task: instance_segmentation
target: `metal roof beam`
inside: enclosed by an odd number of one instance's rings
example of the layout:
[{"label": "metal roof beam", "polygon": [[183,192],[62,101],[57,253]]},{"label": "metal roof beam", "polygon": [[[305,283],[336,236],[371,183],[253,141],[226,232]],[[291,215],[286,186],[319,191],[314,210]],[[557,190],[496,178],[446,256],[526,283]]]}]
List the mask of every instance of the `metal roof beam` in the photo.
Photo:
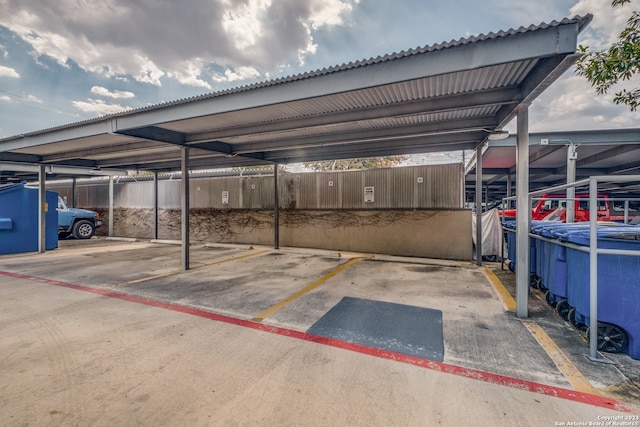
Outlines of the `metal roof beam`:
[{"label": "metal roof beam", "polygon": [[156,126],[148,126],[137,128],[117,131],[118,134],[134,137],[151,141],[160,142],[176,145],[183,146],[185,145],[185,134]]},{"label": "metal roof beam", "polygon": [[365,151],[357,145],[346,145],[323,147],[316,147],[309,150],[284,150],[271,153],[265,153],[265,160],[292,162],[301,161],[308,161],[306,157],[321,160],[363,157],[372,157],[390,155],[397,155],[445,151],[454,151],[472,149],[479,138],[470,136],[466,141],[462,141],[457,136],[447,135],[437,136],[437,143],[434,138],[429,138],[429,144],[425,144],[426,138],[421,137],[395,141],[391,144],[387,141],[370,143]]},{"label": "metal roof beam", "polygon": [[637,173],[637,170],[640,169],[640,161],[636,161],[634,162],[628,163],[611,168],[607,169],[607,171],[601,175],[618,174],[633,173],[633,174]]},{"label": "metal roof beam", "polygon": [[[80,167],[55,165],[54,165],[48,165],[44,167],[47,174],[83,175],[98,176],[122,176],[127,175],[126,170],[106,169],[84,168]],[[39,172],[39,164],[28,164],[5,162],[0,162],[0,170],[6,171],[35,173]]]},{"label": "metal roof beam", "polygon": [[41,162],[41,156],[34,155],[28,154],[17,153],[5,152],[0,152],[0,161],[17,162],[33,163],[37,163]]},{"label": "metal roof beam", "polygon": [[249,153],[254,151],[289,149],[299,147],[307,148],[317,146],[325,146],[333,144],[354,143],[360,143],[385,139],[392,140],[401,138],[422,136],[426,137],[454,133],[459,135],[465,133],[476,132],[484,128],[491,129],[495,124],[493,117],[483,117],[479,118],[464,119],[409,126],[398,126],[389,128],[371,129],[310,136],[306,137],[253,142],[247,143],[234,144],[234,151],[238,153]]},{"label": "metal roof beam", "polygon": [[451,111],[463,108],[468,109],[518,102],[518,88],[501,88],[496,89],[429,98],[418,101],[406,102],[375,106],[349,111],[338,111],[311,117],[289,118],[272,122],[249,125],[200,133],[193,133],[186,136],[186,142],[188,143],[219,139],[263,133],[315,127],[320,126],[379,119],[390,117],[400,117],[421,114]]},{"label": "metal roof beam", "polygon": [[62,152],[54,154],[41,156],[41,162],[46,163],[53,163],[65,160],[99,156],[104,155],[133,151],[143,151],[149,149],[157,148],[157,143],[152,141],[136,141],[130,143],[119,145],[114,145],[69,151]]},{"label": "metal roof beam", "polygon": [[[577,168],[604,160],[610,159],[610,158],[621,155],[640,149],[640,145],[638,146],[624,145],[620,145],[603,151],[581,159],[577,160],[576,165]],[[566,164],[565,166],[558,168],[559,173],[566,174]]]},{"label": "metal roof beam", "polygon": [[[131,136],[147,140],[181,146],[186,146],[186,137],[184,133],[174,131],[156,126],[146,127],[117,132],[120,134]],[[217,153],[224,155],[236,155],[231,145],[220,141],[210,141],[189,145],[188,148],[196,148]],[[246,154],[245,157],[256,158],[262,158],[262,155]]]}]

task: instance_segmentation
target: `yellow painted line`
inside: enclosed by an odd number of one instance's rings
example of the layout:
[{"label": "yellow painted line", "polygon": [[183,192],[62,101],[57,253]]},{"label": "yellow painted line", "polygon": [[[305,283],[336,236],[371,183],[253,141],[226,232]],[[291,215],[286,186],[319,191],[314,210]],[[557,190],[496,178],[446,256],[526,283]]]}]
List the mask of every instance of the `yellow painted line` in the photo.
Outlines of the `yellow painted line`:
[{"label": "yellow painted line", "polygon": [[227,262],[239,260],[267,253],[273,251],[271,250],[262,250],[264,251],[253,252],[243,255],[216,261],[209,263],[200,265],[192,268],[192,269],[196,269],[225,263]]},{"label": "yellow painted line", "polygon": [[[209,263],[196,266],[191,268],[191,270],[207,267],[224,263],[243,259],[255,256],[269,252],[272,250],[263,250],[265,251],[254,252],[247,254],[235,257],[228,258],[221,260],[216,261]],[[150,276],[126,282],[125,285],[135,284],[169,276],[179,274],[184,272],[184,270],[175,270],[173,271],[167,272],[152,276]]]},{"label": "yellow painted line", "polygon": [[497,276],[488,268],[484,267],[482,270],[486,278],[487,278],[494,289],[500,296],[507,310],[511,312],[516,312],[516,301],[503,284]]},{"label": "yellow painted line", "polygon": [[[599,394],[597,390],[593,388],[589,381],[582,374],[561,349],[556,344],[550,336],[544,331],[542,327],[533,321],[529,320],[521,319],[522,322],[545,351],[565,378],[573,386],[576,391],[593,394]],[[495,290],[500,296],[504,304],[508,311],[512,312],[516,312],[516,302],[502,282],[490,269],[485,267],[483,272]]]},{"label": "yellow painted line", "polygon": [[321,284],[352,265],[366,258],[362,257],[357,257],[341,265],[329,273],[302,289],[294,293],[285,299],[269,308],[256,316],[252,320],[256,322],[262,322],[263,320],[298,298],[312,290]]},{"label": "yellow painted line", "polygon": [[547,334],[540,325],[532,321],[523,321],[523,323],[544,349],[565,378],[569,381],[576,391],[598,395],[599,393],[582,374],[574,364],[569,359],[566,355]]}]

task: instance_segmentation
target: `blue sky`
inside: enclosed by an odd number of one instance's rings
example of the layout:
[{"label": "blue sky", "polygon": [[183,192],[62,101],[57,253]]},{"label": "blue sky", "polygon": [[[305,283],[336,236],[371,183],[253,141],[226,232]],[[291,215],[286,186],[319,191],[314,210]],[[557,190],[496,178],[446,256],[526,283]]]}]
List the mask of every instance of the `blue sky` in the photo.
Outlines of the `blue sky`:
[{"label": "blue sky", "polygon": [[[632,9],[637,11],[640,0],[633,0],[631,5],[613,11],[608,0],[449,0],[59,0],[52,2],[37,0],[0,0],[0,138],[89,119],[102,115],[221,90],[441,42],[546,22],[591,12],[595,18],[580,42],[597,49],[611,42],[623,27]],[[585,80],[568,72],[533,103],[530,113],[531,131],[607,129],[637,127],[637,114],[612,103],[613,94],[598,98]]]}]

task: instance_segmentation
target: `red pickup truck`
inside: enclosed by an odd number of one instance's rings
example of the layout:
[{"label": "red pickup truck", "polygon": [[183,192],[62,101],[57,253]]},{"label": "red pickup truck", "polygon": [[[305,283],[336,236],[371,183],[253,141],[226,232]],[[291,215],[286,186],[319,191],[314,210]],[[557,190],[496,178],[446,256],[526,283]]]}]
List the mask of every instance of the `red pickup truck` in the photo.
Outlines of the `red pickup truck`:
[{"label": "red pickup truck", "polygon": [[[554,219],[562,222],[566,221],[566,195],[542,195],[540,200],[536,200],[532,210],[532,220],[551,219],[550,215],[553,215]],[[624,221],[624,212],[612,208],[607,194],[599,194],[597,217],[598,221]],[[575,200],[575,205],[574,218],[576,222],[589,221],[589,203],[588,194],[577,194],[576,198],[585,200]],[[499,215],[507,219],[512,219],[516,217],[516,209],[508,209],[503,211],[499,211]],[[633,219],[633,215],[638,213],[634,211],[629,214],[629,220]]]}]

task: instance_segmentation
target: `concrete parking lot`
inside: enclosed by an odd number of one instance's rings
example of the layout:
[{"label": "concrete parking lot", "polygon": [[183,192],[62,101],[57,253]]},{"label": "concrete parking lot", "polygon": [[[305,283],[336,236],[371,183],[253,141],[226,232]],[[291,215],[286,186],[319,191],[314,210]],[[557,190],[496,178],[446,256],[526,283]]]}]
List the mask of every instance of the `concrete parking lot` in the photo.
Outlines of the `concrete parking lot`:
[{"label": "concrete parking lot", "polygon": [[551,312],[534,292],[531,296],[531,317],[524,321],[515,317],[503,299],[513,289],[512,275],[493,264],[485,270],[469,263],[289,248],[193,245],[191,271],[180,270],[180,247],[169,243],[93,239],[89,241],[61,241],[58,249],[42,254],[0,256],[0,372],[0,425],[506,425],[558,425],[562,422],[599,422],[622,416],[638,424],[640,362],[623,355],[606,355],[616,362],[610,366],[587,361],[588,348],[581,336]]}]

